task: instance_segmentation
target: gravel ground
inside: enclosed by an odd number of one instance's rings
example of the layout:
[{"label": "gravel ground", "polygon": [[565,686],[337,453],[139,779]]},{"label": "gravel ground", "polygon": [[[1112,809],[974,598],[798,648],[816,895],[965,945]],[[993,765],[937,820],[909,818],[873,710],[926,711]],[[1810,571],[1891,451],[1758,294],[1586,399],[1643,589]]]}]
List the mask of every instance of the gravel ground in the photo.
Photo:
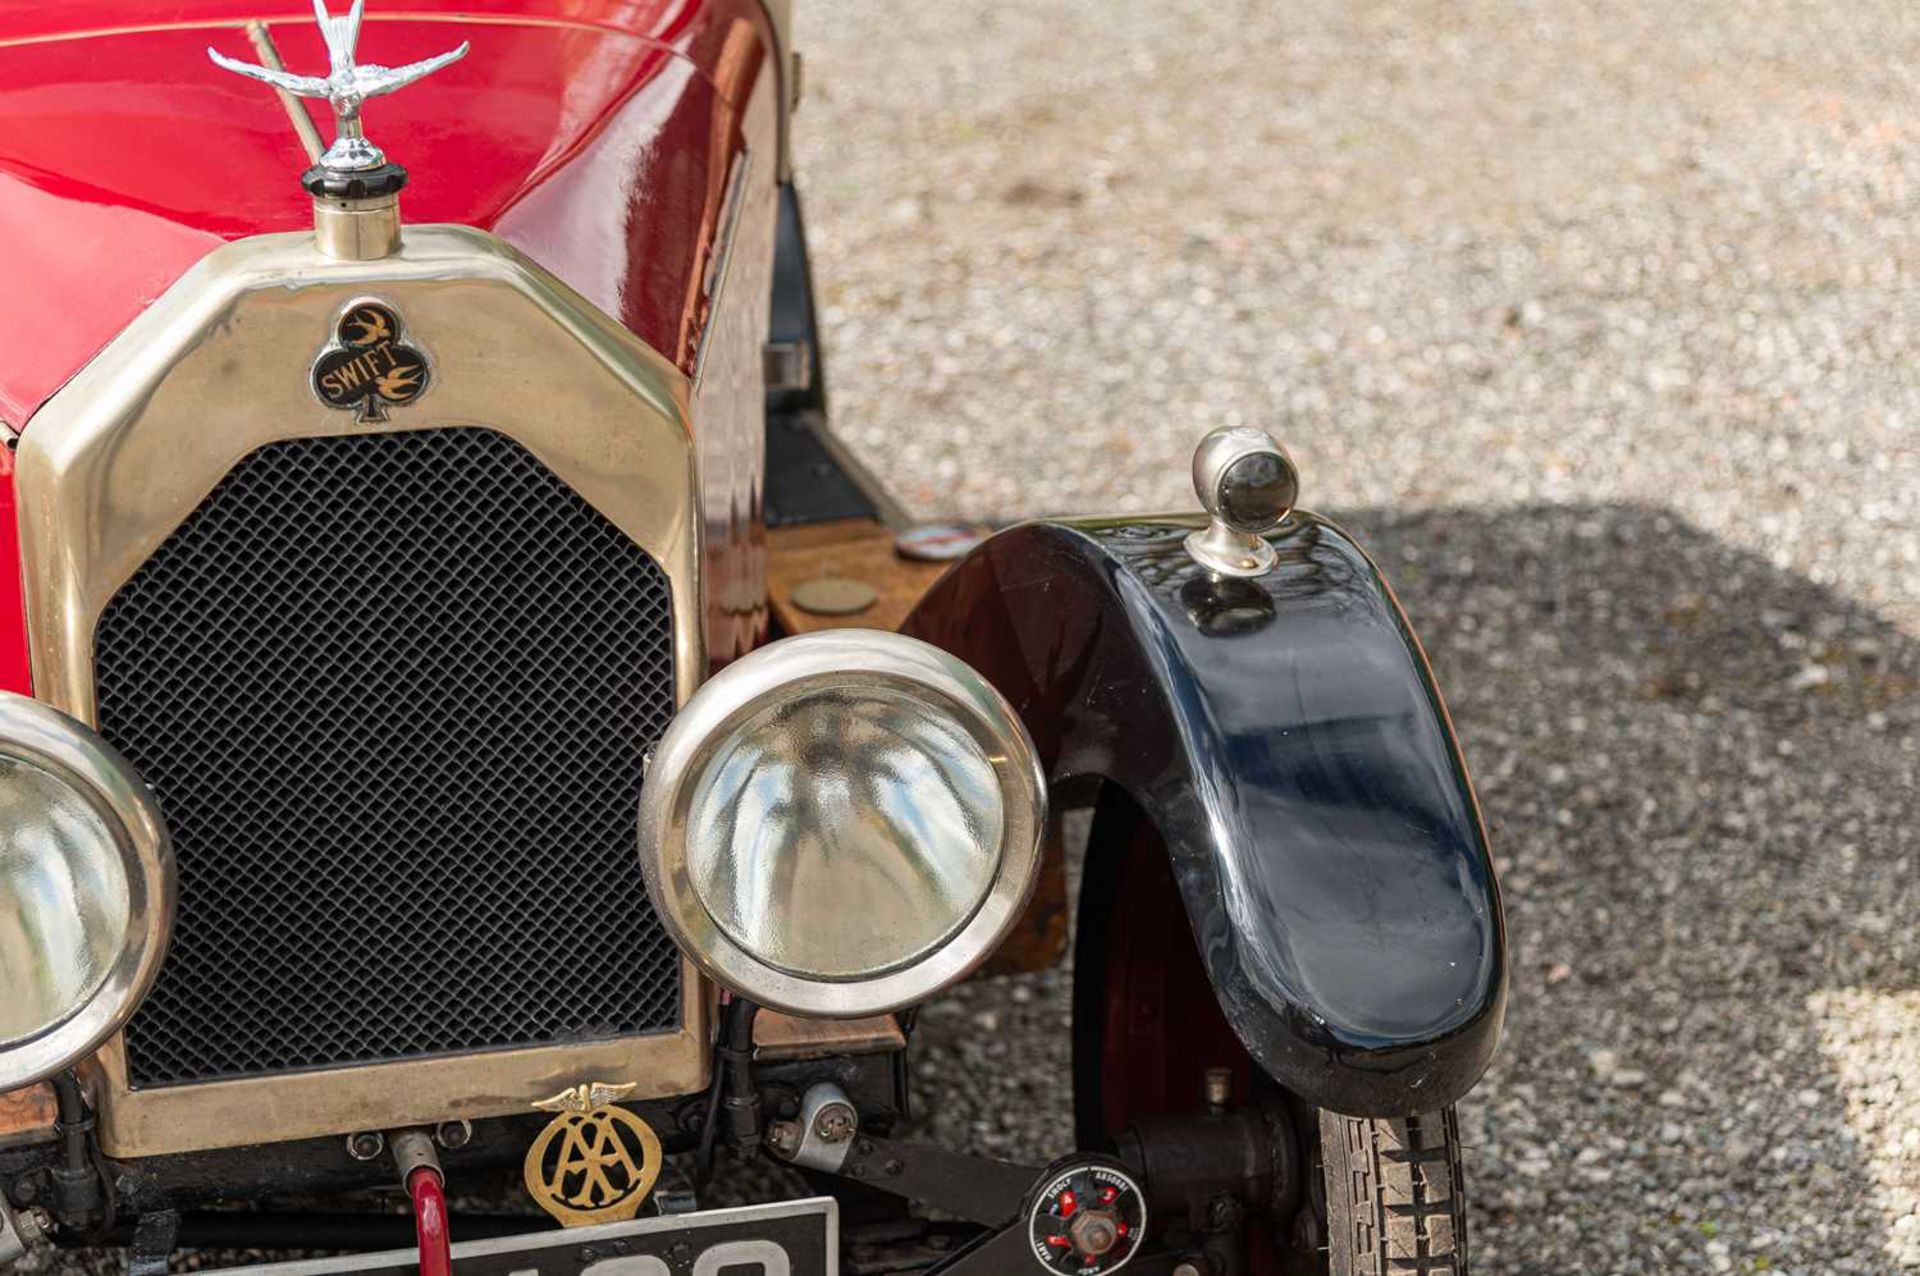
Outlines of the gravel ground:
[{"label": "gravel ground", "polygon": [[[1504,1054],[1464,1110],[1480,1273],[1889,1272],[1920,1269],[1920,733],[1920,100],[1920,7],[1906,1],[1697,0],[1683,9],[1611,0],[1071,0],[799,3],[811,90],[796,126],[840,433],[919,515],[1185,507],[1188,449],[1212,424],[1267,424],[1296,452],[1312,504],[1360,530],[1399,587],[1438,665],[1495,831],[1515,946],[1515,992]],[[920,1101],[936,1134],[980,1149],[1042,1158],[1066,1146],[1065,974],[963,987],[924,1016]]]},{"label": "gravel ground", "polygon": [[[1920,743],[1920,94],[1920,5],[1709,0],[1686,6],[1408,0],[1067,0],[876,5],[802,0],[799,32],[811,88],[795,126],[840,433],[921,516],[1184,507],[1191,443],[1211,425],[1246,421],[1274,428],[1301,462],[1310,504],[1360,530],[1402,592],[1446,686],[1495,833],[1516,952],[1511,1026],[1500,1062],[1464,1108],[1481,1273],[1920,1270]],[[966,987],[926,1014],[922,1097],[934,1130],[982,1148],[1042,1157],[1066,1139],[1064,976]]]}]

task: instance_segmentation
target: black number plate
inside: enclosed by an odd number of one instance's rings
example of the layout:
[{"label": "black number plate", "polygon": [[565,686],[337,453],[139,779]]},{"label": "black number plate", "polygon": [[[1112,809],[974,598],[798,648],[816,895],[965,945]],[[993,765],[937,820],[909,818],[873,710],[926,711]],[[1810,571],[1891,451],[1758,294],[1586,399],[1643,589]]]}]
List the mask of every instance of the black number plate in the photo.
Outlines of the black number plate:
[{"label": "black number plate", "polygon": [[[829,1197],[769,1205],[723,1209],[453,1244],[451,1253],[456,1276],[839,1276],[837,1204]],[[417,1253],[410,1249],[228,1269],[222,1276],[417,1276]]]}]

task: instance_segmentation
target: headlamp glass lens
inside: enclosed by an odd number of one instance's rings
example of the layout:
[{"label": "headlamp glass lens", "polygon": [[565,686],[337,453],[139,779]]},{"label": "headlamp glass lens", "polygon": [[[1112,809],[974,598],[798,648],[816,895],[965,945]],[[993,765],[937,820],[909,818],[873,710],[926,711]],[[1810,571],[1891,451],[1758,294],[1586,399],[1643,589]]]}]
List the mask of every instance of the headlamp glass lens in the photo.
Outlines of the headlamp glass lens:
[{"label": "headlamp glass lens", "polygon": [[0,756],[0,988],[0,1047],[33,1038],[64,1021],[100,989],[125,948],[130,917],[129,889],[124,860],[108,823],[81,793],[56,775],[21,759]]},{"label": "headlamp glass lens", "polygon": [[861,979],[911,964],[942,946],[973,917],[993,888],[1001,857],[1005,811],[995,767],[978,741],[935,697],[872,683],[806,686],[753,714],[729,733],[696,780],[687,817],[687,867],[695,894],[721,931],[750,955],[790,974],[827,981]]}]

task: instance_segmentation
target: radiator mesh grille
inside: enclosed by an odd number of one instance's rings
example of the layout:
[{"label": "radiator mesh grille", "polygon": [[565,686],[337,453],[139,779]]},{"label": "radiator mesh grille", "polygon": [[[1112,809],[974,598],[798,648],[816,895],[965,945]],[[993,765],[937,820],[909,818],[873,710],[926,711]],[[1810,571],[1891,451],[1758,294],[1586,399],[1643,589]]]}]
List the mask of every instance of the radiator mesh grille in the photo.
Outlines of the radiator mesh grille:
[{"label": "radiator mesh grille", "polygon": [[108,604],[95,631],[99,727],[153,786],[175,842],[181,889],[173,944],[155,990],[126,1029],[131,1081],[141,1086],[671,1030],[680,1024],[679,958],[648,903],[634,848],[643,756],[673,714],[672,608],[666,578],[651,559],[521,446],[494,431],[450,428],[273,443],[247,456]]}]

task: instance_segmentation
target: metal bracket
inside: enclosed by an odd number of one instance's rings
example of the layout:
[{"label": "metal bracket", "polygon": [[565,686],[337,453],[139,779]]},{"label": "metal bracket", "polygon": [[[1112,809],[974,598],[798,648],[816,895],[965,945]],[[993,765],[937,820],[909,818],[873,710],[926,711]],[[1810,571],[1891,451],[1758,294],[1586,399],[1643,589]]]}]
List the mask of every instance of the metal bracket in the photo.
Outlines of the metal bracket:
[{"label": "metal bracket", "polygon": [[766,391],[778,393],[803,393],[811,388],[813,380],[813,362],[811,345],[802,339],[768,341],[764,349],[764,374]]},{"label": "metal bracket", "polygon": [[45,1212],[34,1207],[16,1211],[11,1208],[4,1193],[0,1191],[0,1265],[9,1265],[32,1249],[49,1241],[50,1220]]},{"label": "metal bracket", "polygon": [[858,1111],[843,1090],[831,1081],[812,1085],[804,1094],[798,1119],[773,1123],[768,1132],[768,1145],[776,1155],[799,1167],[832,1173],[839,1172],[853,1150],[858,1127]]},{"label": "metal bracket", "polygon": [[1017,1218],[1041,1171],[1031,1167],[872,1136],[858,1135],[838,1174],[889,1193],[929,1205],[976,1223],[996,1228]]},{"label": "metal bracket", "polygon": [[164,1276],[168,1273],[170,1257],[177,1245],[181,1227],[181,1214],[175,1210],[162,1210],[141,1215],[136,1226],[128,1258],[128,1276]]},{"label": "metal bracket", "polygon": [[[927,1276],[1015,1276],[1016,1272],[1047,1272],[1033,1252],[1026,1206],[1046,1173],[1031,1167],[860,1134],[838,1174],[895,1195],[939,1209],[988,1228],[971,1245],[930,1269]],[[1124,1262],[1128,1272],[1169,1276],[1206,1276],[1207,1269],[1193,1264],[1206,1261],[1188,1253],[1137,1254]]]}]

